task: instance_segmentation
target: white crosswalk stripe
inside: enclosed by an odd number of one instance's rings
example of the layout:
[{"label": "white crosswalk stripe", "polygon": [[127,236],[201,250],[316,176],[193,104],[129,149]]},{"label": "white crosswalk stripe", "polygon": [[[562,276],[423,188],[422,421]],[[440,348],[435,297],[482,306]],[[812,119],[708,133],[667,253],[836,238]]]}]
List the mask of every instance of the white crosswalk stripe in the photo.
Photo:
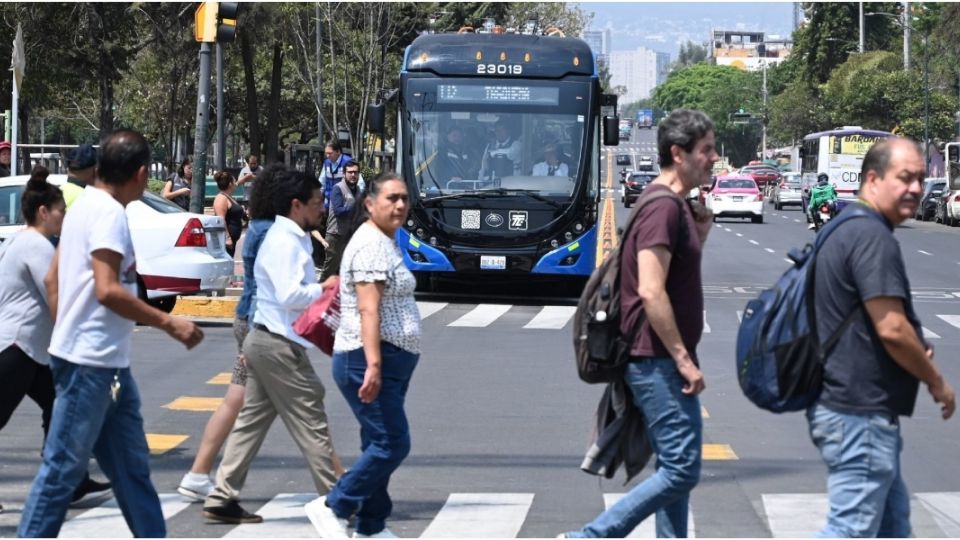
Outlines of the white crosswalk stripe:
[{"label": "white crosswalk stripe", "polygon": [[522,493],[454,493],[449,496],[446,503],[421,536],[423,538],[514,538],[519,531],[533,502],[534,494]]},{"label": "white crosswalk stripe", "polygon": [[420,301],[416,303],[420,313],[421,320],[425,319],[434,314],[440,311],[448,305],[447,303],[439,302],[432,302]]},{"label": "white crosswalk stripe", "polygon": [[576,306],[544,306],[536,316],[522,328],[529,329],[562,329],[573,316],[576,310]]},{"label": "white crosswalk stripe", "polygon": [[[260,515],[265,521],[261,524],[243,524],[232,529],[224,538],[315,538],[318,534],[305,514],[303,507],[307,503],[317,498],[317,493],[280,493],[253,513]],[[264,529],[264,525],[269,525],[269,533]]]},{"label": "white crosswalk stripe", "polygon": [[[656,538],[655,516],[651,515],[637,526],[626,538]],[[604,499],[605,509],[608,509],[618,502],[625,494],[623,493],[609,493],[603,495]],[[688,538],[696,538],[693,514],[691,507],[688,517]]]},{"label": "white crosswalk stripe", "polygon": [[487,327],[497,319],[508,311],[512,306],[508,305],[486,304],[480,304],[472,310],[447,326],[454,327]]},{"label": "white crosswalk stripe", "polygon": [[[420,537],[477,538],[515,538],[527,520],[535,498],[534,493],[451,493],[443,506],[430,520]],[[824,527],[829,506],[827,493],[774,493],[761,495],[762,510],[756,510],[766,522],[774,538],[809,538]],[[317,497],[316,493],[280,493],[254,512],[264,517],[263,523],[242,525],[223,529],[225,538],[314,538],[317,534],[303,510],[303,505]],[[933,536],[960,537],[960,492],[928,492],[914,494],[912,503],[918,536]],[[132,537],[115,501],[111,498],[65,522],[59,536],[67,538]],[[159,494],[164,518],[169,521],[189,507],[194,512],[200,512],[200,505],[193,505],[176,493]],[[650,516],[629,534],[627,538],[655,538],[655,517]],[[692,507],[688,517],[688,535],[694,537],[710,531],[709,524],[696,519]],[[604,493],[603,498],[604,509],[609,509],[623,497],[624,493]]]},{"label": "white crosswalk stripe", "polygon": [[703,333],[711,333],[711,328],[708,322],[707,321],[707,313],[705,309],[703,312]]},{"label": "white crosswalk stripe", "polygon": [[[86,511],[64,523],[59,534],[61,538],[94,538],[107,536],[115,538],[133,538],[115,498],[111,497],[96,507]],[[188,507],[190,503],[178,494],[161,494],[159,498],[164,518],[168,520]]]},{"label": "white crosswalk stripe", "polygon": [[928,339],[939,339],[942,337],[941,336],[925,327],[922,327],[923,336]]},{"label": "white crosswalk stripe", "polygon": [[960,315],[942,315],[938,314],[937,317],[941,319],[951,325],[957,328],[960,328]]}]

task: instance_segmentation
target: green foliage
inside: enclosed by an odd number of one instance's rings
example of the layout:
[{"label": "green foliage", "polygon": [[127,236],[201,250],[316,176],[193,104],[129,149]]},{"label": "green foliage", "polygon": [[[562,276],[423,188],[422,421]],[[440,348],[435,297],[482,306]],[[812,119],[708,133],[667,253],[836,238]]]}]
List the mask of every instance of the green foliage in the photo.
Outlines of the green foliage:
[{"label": "green foliage", "polygon": [[710,116],[715,125],[718,144],[735,165],[742,165],[756,158],[760,137],[760,125],[734,125],[729,120],[729,115],[741,108],[760,115],[762,106],[760,74],[743,71],[733,67],[700,63],[686,69],[671,73],[666,82],[655,89],[653,99],[658,109],[668,111],[684,108],[701,110]]},{"label": "green foliage", "polygon": [[671,66],[671,71],[679,71],[696,64],[707,61],[708,55],[708,49],[702,44],[698,44],[688,40],[681,45],[677,58]]}]

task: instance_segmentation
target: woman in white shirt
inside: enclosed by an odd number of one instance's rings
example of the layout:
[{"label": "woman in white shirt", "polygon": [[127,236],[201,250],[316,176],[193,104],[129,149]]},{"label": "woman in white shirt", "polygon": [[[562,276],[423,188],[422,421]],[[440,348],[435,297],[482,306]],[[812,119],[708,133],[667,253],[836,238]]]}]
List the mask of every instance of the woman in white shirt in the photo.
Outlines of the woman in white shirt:
[{"label": "woman in white shirt", "polygon": [[409,427],[404,410],[404,401],[420,352],[421,321],[414,297],[415,278],[405,265],[395,238],[396,231],[405,222],[408,212],[408,193],[404,180],[393,173],[384,173],[368,184],[368,191],[357,205],[370,216],[358,227],[345,248],[340,272],[341,322],[336,334],[332,364],[333,377],[360,424],[362,454],[344,474],[326,497],[307,504],[306,512],[323,537],[343,537],[349,517],[356,517],[356,537],[392,537],[385,525],[393,507],[387,492],[390,477],[410,451]]},{"label": "woman in white shirt", "polygon": [[[53,239],[60,235],[65,209],[65,201],[60,188],[47,183],[48,169],[39,166],[34,168],[21,198],[21,209],[28,227],[5,242],[0,249],[0,275],[4,276],[0,283],[0,430],[5,426],[24,397],[29,396],[41,409],[42,427],[45,439],[49,428],[55,396],[55,388],[49,364],[48,348],[54,324],[49,306],[55,299],[48,302],[44,281],[55,254]],[[109,490],[110,485],[93,481],[87,475],[74,493],[74,503],[89,494],[101,493]]]}]

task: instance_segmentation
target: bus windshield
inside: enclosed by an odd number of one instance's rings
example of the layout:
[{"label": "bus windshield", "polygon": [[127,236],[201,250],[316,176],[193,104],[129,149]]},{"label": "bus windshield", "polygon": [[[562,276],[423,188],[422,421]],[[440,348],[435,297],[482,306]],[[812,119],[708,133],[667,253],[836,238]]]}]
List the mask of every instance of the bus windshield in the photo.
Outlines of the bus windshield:
[{"label": "bus windshield", "polygon": [[589,87],[586,83],[564,82],[435,79],[411,79],[405,101],[405,144],[420,197],[424,199],[476,192],[498,193],[503,196],[515,196],[519,192],[546,197],[571,198],[585,164],[581,162],[589,100]]}]

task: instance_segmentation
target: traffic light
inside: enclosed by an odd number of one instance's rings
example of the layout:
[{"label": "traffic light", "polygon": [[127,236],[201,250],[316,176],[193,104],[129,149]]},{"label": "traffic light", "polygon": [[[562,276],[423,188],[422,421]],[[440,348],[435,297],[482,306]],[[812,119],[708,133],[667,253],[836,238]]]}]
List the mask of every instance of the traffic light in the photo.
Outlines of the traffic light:
[{"label": "traffic light", "polygon": [[239,2],[201,2],[195,13],[195,41],[208,43],[221,42],[232,42],[236,35],[236,20],[239,9]]}]

